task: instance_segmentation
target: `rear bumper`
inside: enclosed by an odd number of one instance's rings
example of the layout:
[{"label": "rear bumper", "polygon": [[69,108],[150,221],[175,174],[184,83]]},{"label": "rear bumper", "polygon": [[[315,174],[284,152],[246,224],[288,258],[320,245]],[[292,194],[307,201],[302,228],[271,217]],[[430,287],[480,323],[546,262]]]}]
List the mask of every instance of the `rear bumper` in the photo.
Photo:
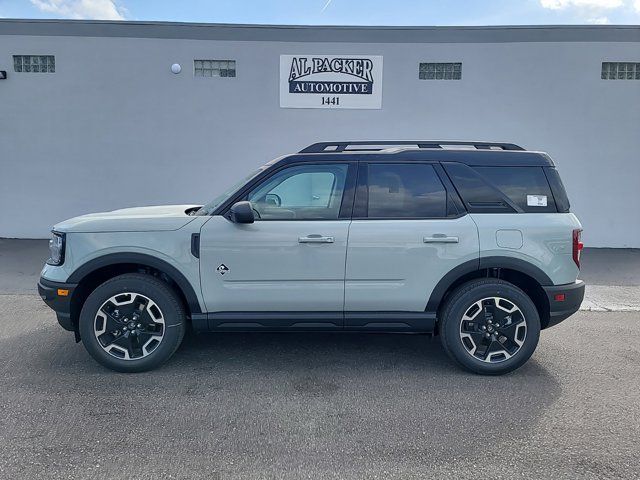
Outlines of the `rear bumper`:
[{"label": "rear bumper", "polygon": [[[585,289],[585,283],[581,280],[577,280],[571,284],[552,286],[547,286],[543,287],[547,297],[550,307],[548,327],[556,325],[578,311],[583,300]],[[558,299],[560,295],[564,295],[564,300]]]},{"label": "rear bumper", "polygon": [[45,303],[56,312],[58,322],[65,330],[74,331],[75,327],[71,318],[71,300],[77,284],[54,282],[41,277],[38,283],[38,292]]}]

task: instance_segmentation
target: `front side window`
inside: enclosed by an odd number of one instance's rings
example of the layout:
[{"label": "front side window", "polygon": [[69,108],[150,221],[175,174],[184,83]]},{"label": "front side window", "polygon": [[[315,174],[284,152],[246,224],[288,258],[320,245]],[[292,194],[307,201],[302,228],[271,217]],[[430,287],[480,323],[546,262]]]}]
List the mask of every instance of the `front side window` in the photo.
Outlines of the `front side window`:
[{"label": "front side window", "polygon": [[446,190],[432,166],[427,164],[370,164],[368,168],[368,200],[367,205],[369,218],[439,218],[447,216],[447,199]]},{"label": "front side window", "polygon": [[247,198],[252,204],[257,220],[334,220],[338,219],[348,169],[348,165],[305,165],[289,167],[275,174],[267,179],[248,194]]}]

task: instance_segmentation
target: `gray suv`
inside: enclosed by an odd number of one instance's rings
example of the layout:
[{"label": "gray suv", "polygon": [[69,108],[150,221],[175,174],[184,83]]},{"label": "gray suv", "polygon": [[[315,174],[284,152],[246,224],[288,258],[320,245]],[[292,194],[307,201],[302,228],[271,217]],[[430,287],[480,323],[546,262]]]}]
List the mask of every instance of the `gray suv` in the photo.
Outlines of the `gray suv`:
[{"label": "gray suv", "polygon": [[438,334],[447,353],[459,365],[478,374],[503,374],[524,365],[536,348],[541,330],[557,324],[578,310],[584,294],[584,283],[577,279],[580,263],[581,225],[569,208],[569,200],[550,156],[505,143],[416,141],[386,142],[322,142],[268,163],[207,204],[132,208],[77,217],[55,225],[50,243],[51,257],[43,269],[38,287],[41,297],[56,312],[60,325],[73,333],[99,363],[116,371],[133,372],[156,368],[177,350],[189,325],[196,331],[334,331],[400,332]]}]

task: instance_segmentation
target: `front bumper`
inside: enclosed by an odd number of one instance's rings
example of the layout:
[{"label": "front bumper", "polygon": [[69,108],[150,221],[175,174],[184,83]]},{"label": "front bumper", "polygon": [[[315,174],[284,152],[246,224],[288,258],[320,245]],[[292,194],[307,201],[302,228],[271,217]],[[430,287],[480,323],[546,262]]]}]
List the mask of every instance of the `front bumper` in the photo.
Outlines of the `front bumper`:
[{"label": "front bumper", "polygon": [[556,325],[578,311],[584,297],[585,287],[585,283],[581,280],[577,280],[571,284],[552,286],[544,286],[543,288],[546,294],[550,308],[549,315],[549,321],[546,327],[550,327]]},{"label": "front bumper", "polygon": [[71,302],[73,294],[78,285],[51,281],[41,277],[38,283],[38,292],[45,303],[54,310],[57,316],[58,323],[66,330],[71,331],[75,331],[76,329],[71,317]]}]

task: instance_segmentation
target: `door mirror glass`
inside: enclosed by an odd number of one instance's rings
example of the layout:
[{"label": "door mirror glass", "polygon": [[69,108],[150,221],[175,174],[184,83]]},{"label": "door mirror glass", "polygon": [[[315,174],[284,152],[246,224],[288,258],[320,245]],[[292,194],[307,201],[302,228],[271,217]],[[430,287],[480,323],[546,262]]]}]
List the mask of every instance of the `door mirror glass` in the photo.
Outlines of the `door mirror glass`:
[{"label": "door mirror glass", "polygon": [[254,212],[250,201],[241,201],[236,203],[231,207],[230,212],[230,218],[232,222],[242,224],[249,224],[255,222]]}]

